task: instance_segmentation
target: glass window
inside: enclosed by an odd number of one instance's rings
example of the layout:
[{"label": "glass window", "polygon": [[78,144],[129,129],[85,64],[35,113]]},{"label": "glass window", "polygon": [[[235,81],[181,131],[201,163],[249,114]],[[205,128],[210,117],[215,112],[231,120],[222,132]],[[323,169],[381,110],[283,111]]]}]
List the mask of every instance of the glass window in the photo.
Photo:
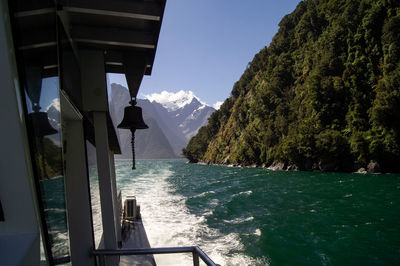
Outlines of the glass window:
[{"label": "glass window", "polygon": [[[64,180],[62,125],[60,109],[60,90],[59,67],[57,45],[57,19],[54,1],[29,1],[16,0],[9,2],[13,37],[16,54],[18,70],[22,93],[25,103],[25,118],[27,125],[30,149],[41,219],[41,235],[45,241],[43,247],[48,258],[41,258],[52,264],[65,263],[69,261],[69,239],[66,206]],[[50,10],[54,7],[54,12],[35,12],[39,10]]]},{"label": "glass window", "polygon": [[[34,76],[27,75],[26,97],[26,101],[28,113],[27,117],[31,139],[31,144],[36,176],[39,186],[40,197],[47,229],[47,245],[49,245],[53,259],[65,257],[69,255],[67,218],[66,214],[65,193],[63,166],[60,102],[59,94],[58,77],[54,77],[42,79],[38,75],[34,81]],[[37,86],[35,93],[27,86]]]}]

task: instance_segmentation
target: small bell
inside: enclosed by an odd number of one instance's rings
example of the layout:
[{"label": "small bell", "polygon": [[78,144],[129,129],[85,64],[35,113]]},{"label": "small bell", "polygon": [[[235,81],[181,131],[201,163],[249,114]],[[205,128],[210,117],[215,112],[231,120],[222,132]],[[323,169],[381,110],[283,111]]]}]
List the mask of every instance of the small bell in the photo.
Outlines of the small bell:
[{"label": "small bell", "polygon": [[142,116],[142,108],[141,108],[137,106],[126,106],[124,110],[124,116],[122,121],[121,122],[117,127],[123,129],[147,129],[148,127],[145,123]]},{"label": "small bell", "polygon": [[130,129],[131,131],[132,159],[132,169],[136,169],[135,164],[135,152],[134,147],[135,133],[136,129],[147,129],[148,127],[145,123],[143,119],[142,113],[142,109],[140,107],[134,106],[127,106],[124,110],[124,115],[123,119],[119,125],[116,127],[123,129]]},{"label": "small bell", "polygon": [[56,134],[58,131],[51,126],[49,122],[48,115],[46,112],[36,112],[28,114],[28,118],[32,125],[34,132],[35,136],[39,137],[43,137],[49,135]]}]

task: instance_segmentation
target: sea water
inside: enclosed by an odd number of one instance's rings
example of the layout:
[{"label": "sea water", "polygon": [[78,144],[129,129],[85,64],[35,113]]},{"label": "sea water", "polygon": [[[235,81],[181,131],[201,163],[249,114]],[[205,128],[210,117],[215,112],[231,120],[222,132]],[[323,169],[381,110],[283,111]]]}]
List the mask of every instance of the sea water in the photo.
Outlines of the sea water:
[{"label": "sea water", "polygon": [[[134,195],[140,205],[143,222],[152,247],[188,246],[197,245],[217,263],[223,265],[396,265],[400,264],[400,175],[390,174],[371,175],[332,173],[270,171],[265,169],[186,164],[184,160],[136,160],[136,170],[131,170],[131,160],[116,160],[117,186],[122,192],[123,197]],[[155,256],[159,265],[192,265],[191,255],[174,255]]]}]

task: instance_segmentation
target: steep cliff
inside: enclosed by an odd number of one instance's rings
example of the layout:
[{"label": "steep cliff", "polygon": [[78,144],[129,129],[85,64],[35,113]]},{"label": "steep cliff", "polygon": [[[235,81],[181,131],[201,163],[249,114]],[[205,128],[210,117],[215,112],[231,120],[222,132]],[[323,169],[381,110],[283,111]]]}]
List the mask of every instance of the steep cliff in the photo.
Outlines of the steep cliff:
[{"label": "steep cliff", "polygon": [[303,170],[352,171],[356,168],[365,167],[372,161],[379,163],[383,171],[400,171],[400,65],[400,10],[398,1],[382,0],[309,0],[300,2],[296,9],[281,20],[279,30],[268,47],[263,48],[250,63],[238,82],[234,84],[231,95],[216,112],[211,115],[208,126],[202,127],[197,135],[192,138],[184,151],[185,156],[193,162],[202,161],[213,163],[270,165],[277,161]]}]

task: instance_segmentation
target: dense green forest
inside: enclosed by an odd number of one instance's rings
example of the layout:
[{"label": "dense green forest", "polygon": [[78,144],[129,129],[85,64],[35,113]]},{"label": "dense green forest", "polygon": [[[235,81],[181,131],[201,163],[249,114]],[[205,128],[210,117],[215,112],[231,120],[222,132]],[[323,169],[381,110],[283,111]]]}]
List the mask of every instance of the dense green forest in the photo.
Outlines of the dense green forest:
[{"label": "dense green forest", "polygon": [[371,161],[378,162],[382,171],[400,172],[400,5],[398,0],[310,0],[300,2],[295,10],[281,20],[278,31],[269,45],[256,54],[239,80],[234,85],[230,96],[217,111],[210,116],[208,125],[200,129],[197,135],[192,138],[182,153],[192,162],[252,165],[270,165],[276,161],[302,170],[351,171],[367,166]]},{"label": "dense green forest", "polygon": [[[43,145],[40,144],[40,139],[36,137],[35,148],[35,158],[37,170],[40,177],[40,180],[44,180],[64,175],[63,174],[62,148],[57,145],[50,139],[44,136],[43,140]],[[44,164],[42,163],[44,159]]]}]

